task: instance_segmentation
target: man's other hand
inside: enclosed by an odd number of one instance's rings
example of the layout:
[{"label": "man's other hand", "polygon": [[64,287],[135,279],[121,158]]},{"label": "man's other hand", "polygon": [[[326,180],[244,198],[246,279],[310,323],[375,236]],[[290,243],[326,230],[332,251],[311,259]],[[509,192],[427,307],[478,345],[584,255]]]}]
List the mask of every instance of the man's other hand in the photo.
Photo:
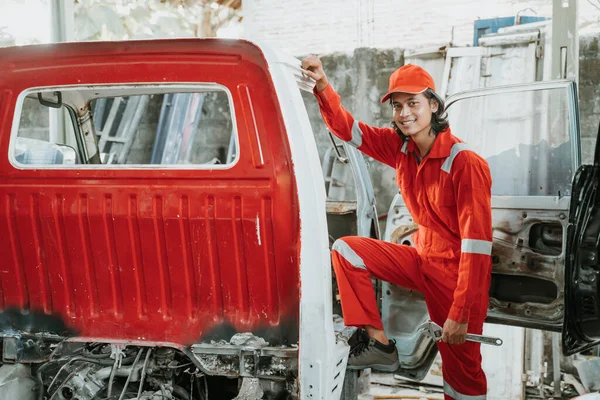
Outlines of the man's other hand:
[{"label": "man's other hand", "polygon": [[320,92],[326,88],[328,84],[328,81],[324,71],[323,66],[321,60],[316,56],[312,55],[307,57],[303,60],[301,65],[307,75],[312,78],[316,81],[316,91]]},{"label": "man's other hand", "polygon": [[468,323],[460,323],[451,319],[447,319],[444,324],[443,328],[442,341],[451,344],[463,344],[466,338]]}]

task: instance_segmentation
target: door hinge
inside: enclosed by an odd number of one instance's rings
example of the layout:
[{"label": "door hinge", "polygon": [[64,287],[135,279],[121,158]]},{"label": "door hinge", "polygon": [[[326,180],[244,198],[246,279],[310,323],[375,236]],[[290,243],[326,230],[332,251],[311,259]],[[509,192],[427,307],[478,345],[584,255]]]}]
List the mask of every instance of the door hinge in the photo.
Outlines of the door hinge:
[{"label": "door hinge", "polygon": [[544,48],[542,44],[538,44],[536,47],[535,51],[535,55],[537,59],[539,59],[543,58],[544,54]]}]

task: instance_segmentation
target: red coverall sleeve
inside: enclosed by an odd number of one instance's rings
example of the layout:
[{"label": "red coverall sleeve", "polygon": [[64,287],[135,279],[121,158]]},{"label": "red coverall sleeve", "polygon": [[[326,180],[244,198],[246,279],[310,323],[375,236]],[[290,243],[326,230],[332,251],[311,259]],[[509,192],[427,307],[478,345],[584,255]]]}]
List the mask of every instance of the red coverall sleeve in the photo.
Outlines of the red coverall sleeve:
[{"label": "red coverall sleeve", "polygon": [[330,84],[322,91],[315,94],[325,123],[332,133],[342,140],[348,142],[362,152],[371,157],[396,169],[396,156],[402,145],[402,140],[392,128],[378,128],[369,126],[361,122],[355,120],[349,112],[343,108],[339,94],[333,89]]},{"label": "red coverall sleeve", "polygon": [[455,172],[453,176],[461,241],[461,254],[458,272],[458,279],[453,301],[448,318],[461,323],[466,323],[469,319],[471,305],[489,290],[491,267],[492,233],[491,200],[491,179],[489,169],[485,161],[471,158]]}]

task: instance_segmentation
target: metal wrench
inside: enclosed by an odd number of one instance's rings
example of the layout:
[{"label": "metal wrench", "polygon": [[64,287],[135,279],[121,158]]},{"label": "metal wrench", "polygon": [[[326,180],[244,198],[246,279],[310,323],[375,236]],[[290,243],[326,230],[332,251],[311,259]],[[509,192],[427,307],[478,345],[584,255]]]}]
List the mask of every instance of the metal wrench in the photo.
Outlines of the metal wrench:
[{"label": "metal wrench", "polygon": [[[437,341],[442,339],[443,328],[434,322],[432,321],[425,321],[419,328],[419,330],[423,330],[427,336]],[[467,341],[475,342],[497,346],[501,346],[503,343],[502,339],[498,338],[480,335],[472,334],[467,333],[466,338]]]}]

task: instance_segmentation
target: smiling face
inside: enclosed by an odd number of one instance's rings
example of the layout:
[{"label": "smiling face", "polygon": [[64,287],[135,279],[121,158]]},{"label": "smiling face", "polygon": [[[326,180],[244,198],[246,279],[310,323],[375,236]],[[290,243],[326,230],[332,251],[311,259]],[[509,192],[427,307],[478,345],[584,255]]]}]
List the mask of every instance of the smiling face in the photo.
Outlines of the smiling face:
[{"label": "smiling face", "polygon": [[427,136],[431,127],[432,114],[437,111],[438,106],[435,101],[431,101],[422,93],[417,94],[401,93],[394,93],[391,97],[391,102],[393,109],[393,120],[404,135],[411,137],[424,133]]}]

